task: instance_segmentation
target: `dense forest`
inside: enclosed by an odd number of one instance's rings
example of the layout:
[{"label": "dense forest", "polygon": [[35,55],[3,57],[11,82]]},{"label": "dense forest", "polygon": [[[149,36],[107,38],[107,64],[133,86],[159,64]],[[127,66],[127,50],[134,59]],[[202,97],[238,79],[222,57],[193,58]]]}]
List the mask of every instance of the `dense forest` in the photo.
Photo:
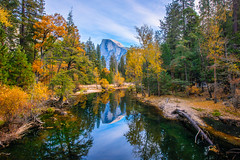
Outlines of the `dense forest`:
[{"label": "dense forest", "polygon": [[99,45],[95,45],[90,39],[86,42],[80,42],[80,32],[74,23],[72,9],[69,13],[66,20],[61,14],[48,15],[44,10],[45,0],[0,0],[0,109],[0,124],[10,125],[14,121],[23,122],[28,121],[30,117],[37,117],[37,110],[51,97],[55,97],[61,104],[74,92],[79,91],[79,85],[94,84],[100,84],[104,90],[109,90],[109,84],[123,85],[123,81],[135,83],[135,91],[145,96],[170,94],[177,95],[201,95],[207,91],[209,99],[216,103],[221,99],[229,99],[235,107],[239,109],[240,55],[240,2],[236,0],[200,0],[198,8],[194,4],[194,0],[174,0],[166,6],[166,15],[159,23],[159,30],[154,30],[147,24],[135,27],[138,40],[140,45],[131,46],[128,50],[126,55],[122,57],[119,63],[113,55],[110,60],[110,68],[106,69],[106,61],[101,54]]},{"label": "dense forest", "polygon": [[170,4],[166,6],[166,15],[163,20],[160,20],[160,29],[154,32],[149,25],[144,25],[136,28],[138,38],[141,45],[136,47],[131,47],[128,51],[126,61],[126,74],[128,79],[135,82],[138,90],[145,94],[144,89],[149,96],[152,94],[160,95],[174,93],[199,94],[207,89],[210,98],[214,99],[215,103],[220,99],[232,98],[235,107],[239,107],[239,98],[236,93],[236,89],[239,83],[239,60],[240,56],[239,51],[239,35],[240,31],[239,24],[240,15],[239,2],[236,0],[200,0],[198,10],[195,9],[194,0],[173,0]]}]

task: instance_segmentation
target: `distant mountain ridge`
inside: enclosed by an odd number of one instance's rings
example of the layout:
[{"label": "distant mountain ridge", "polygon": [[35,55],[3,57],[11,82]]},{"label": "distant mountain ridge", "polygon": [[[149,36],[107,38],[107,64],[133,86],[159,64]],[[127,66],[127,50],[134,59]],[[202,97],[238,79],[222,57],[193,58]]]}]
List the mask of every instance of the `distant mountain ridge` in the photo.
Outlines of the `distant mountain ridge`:
[{"label": "distant mountain ridge", "polygon": [[106,62],[106,66],[109,70],[110,64],[110,59],[111,55],[115,54],[114,55],[116,56],[117,62],[120,62],[121,56],[125,55],[127,51],[127,49],[119,42],[115,40],[111,39],[103,39],[100,46],[101,55],[105,57]]}]

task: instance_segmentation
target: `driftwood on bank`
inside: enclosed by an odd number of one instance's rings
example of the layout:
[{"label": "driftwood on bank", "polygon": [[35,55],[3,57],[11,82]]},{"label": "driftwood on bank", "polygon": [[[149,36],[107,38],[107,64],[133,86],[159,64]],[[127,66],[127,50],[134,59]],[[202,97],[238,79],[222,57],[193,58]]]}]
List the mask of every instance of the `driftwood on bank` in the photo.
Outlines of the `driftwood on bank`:
[{"label": "driftwood on bank", "polygon": [[198,133],[195,138],[195,142],[196,140],[196,138],[198,134],[201,135],[211,146],[215,145],[213,143],[203,131],[193,119],[186,113],[182,110],[176,109],[173,113],[173,114],[177,114],[181,117],[186,118],[191,124],[198,132]]},{"label": "driftwood on bank", "polygon": [[16,132],[11,133],[7,133],[3,134],[0,138],[0,148],[4,148],[6,147],[12,142],[18,139],[20,139],[28,133],[29,133],[30,130],[34,128],[39,127],[43,124],[42,123],[40,120],[36,119],[34,120],[36,121],[32,121],[28,123],[23,125],[19,128],[18,128]]}]

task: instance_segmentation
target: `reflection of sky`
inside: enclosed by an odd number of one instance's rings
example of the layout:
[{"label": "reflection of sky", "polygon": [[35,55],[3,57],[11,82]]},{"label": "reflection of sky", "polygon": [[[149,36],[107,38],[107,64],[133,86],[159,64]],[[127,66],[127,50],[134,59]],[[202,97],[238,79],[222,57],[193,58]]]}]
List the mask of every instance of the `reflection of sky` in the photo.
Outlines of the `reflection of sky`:
[{"label": "reflection of sky", "polygon": [[120,105],[116,108],[115,112],[111,112],[111,108],[113,106],[111,106],[109,101],[106,105],[104,112],[102,112],[101,117],[102,123],[110,123],[116,119],[120,116],[123,115],[125,115],[125,108],[123,114],[121,111]]},{"label": "reflection of sky", "polygon": [[87,159],[98,160],[102,159],[107,160],[113,160],[111,159],[118,160],[116,159],[122,160],[126,160],[133,159],[133,157],[132,152],[133,148],[127,141],[124,135],[129,129],[126,119],[125,120],[125,117],[119,121],[115,123],[109,124],[103,124],[97,129],[96,129],[92,132],[92,136],[94,137],[93,145],[88,154]]}]

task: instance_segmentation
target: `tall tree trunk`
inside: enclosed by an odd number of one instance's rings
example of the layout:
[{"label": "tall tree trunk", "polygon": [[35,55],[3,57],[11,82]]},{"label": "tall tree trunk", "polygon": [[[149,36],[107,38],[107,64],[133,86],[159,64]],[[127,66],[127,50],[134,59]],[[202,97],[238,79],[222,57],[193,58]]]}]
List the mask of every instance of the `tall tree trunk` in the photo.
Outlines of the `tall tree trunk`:
[{"label": "tall tree trunk", "polygon": [[70,70],[72,62],[71,60],[68,64],[67,70]]},{"label": "tall tree trunk", "polygon": [[182,10],[183,24],[183,33],[185,37],[186,31],[186,19],[184,14],[185,6],[185,0],[182,0]]},{"label": "tall tree trunk", "polygon": [[41,56],[41,57],[42,62],[44,57],[43,52],[43,47],[40,48]]},{"label": "tall tree trunk", "polygon": [[233,33],[236,34],[238,30],[238,14],[237,16],[238,12],[238,5],[239,1],[238,3],[239,0],[233,0]]},{"label": "tall tree trunk", "polygon": [[142,81],[141,79],[141,90],[142,96],[146,97],[145,96],[145,92],[144,94]]},{"label": "tall tree trunk", "polygon": [[147,64],[147,87],[148,93],[148,97],[150,97],[150,89],[149,78],[149,74],[148,65],[148,61],[146,62]]},{"label": "tall tree trunk", "polygon": [[[233,32],[234,36],[238,35],[237,34],[238,30],[238,18],[239,4],[239,0],[233,0]],[[230,84],[231,95],[229,96],[234,97],[235,95],[236,85],[232,82],[233,80],[232,74],[230,73],[229,74],[228,76]],[[235,44],[233,45],[234,49],[237,49],[237,44]],[[235,37],[233,37],[235,38],[237,37]]]},{"label": "tall tree trunk", "polygon": [[185,62],[185,81],[188,81],[188,77],[187,79],[188,76],[187,75],[187,64]]},{"label": "tall tree trunk", "polygon": [[160,96],[160,84],[159,77],[157,78],[158,90],[158,96]]},{"label": "tall tree trunk", "polygon": [[61,95],[58,101],[60,103],[64,102],[63,101],[63,95]]},{"label": "tall tree trunk", "polygon": [[20,35],[21,33],[20,41],[20,45],[23,46],[24,42],[24,37],[25,27],[24,23],[25,19],[25,0],[22,0],[22,6],[21,10],[22,8],[21,15],[22,13],[21,17],[22,15],[21,20],[21,24]]},{"label": "tall tree trunk", "polygon": [[215,57],[214,64],[214,103],[217,103],[217,98],[216,94],[217,88],[217,81],[216,68],[216,59]]},{"label": "tall tree trunk", "polygon": [[57,72],[58,74],[61,68],[62,62],[62,61],[61,59],[61,63],[60,61]]}]

